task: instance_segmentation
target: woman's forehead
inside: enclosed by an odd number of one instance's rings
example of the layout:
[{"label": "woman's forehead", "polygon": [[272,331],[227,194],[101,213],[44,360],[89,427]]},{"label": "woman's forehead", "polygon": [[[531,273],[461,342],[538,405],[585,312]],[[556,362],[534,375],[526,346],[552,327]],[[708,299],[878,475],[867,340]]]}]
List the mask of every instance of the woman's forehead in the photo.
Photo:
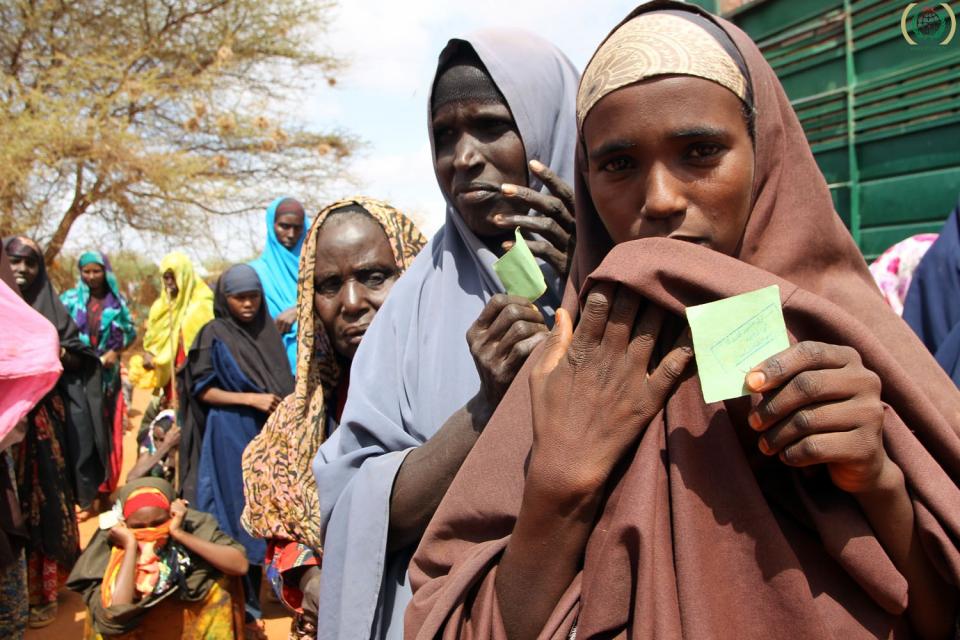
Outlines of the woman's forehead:
[{"label": "woman's forehead", "polygon": [[293,199],[286,199],[278,205],[276,212],[277,218],[289,214],[300,215],[304,215],[304,209],[301,203]]},{"label": "woman's forehead", "polygon": [[586,117],[583,132],[588,151],[627,131],[641,134],[645,137],[663,138],[690,137],[695,134],[720,133],[731,127],[744,127],[742,101],[727,89],[711,81],[691,76],[666,76],[632,84],[613,91],[599,100]]},{"label": "woman's forehead", "polygon": [[376,219],[368,214],[355,211],[347,211],[340,213],[333,214],[318,231],[317,244],[318,250],[317,261],[322,260],[325,254],[331,251],[357,251],[373,249],[380,249],[381,239],[389,249],[389,242],[386,233]]},{"label": "woman's forehead", "polygon": [[449,102],[434,111],[432,118],[434,124],[446,123],[458,117],[478,118],[495,116],[500,117],[506,117],[513,120],[509,107],[505,103],[485,100],[477,98],[466,98],[462,100]]}]

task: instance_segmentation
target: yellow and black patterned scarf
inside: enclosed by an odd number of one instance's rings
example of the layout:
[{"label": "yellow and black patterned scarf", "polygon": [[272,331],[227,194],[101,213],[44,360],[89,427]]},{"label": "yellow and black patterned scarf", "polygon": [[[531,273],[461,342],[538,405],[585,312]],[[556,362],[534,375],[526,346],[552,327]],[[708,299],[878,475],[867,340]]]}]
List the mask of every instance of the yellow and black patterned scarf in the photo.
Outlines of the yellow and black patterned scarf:
[{"label": "yellow and black patterned scarf", "polygon": [[427,241],[408,217],[384,202],[364,197],[355,197],[334,202],[323,209],[314,220],[301,252],[298,286],[298,351],[295,392],[286,397],[269,419],[261,432],[247,447],[243,456],[244,487],[246,504],[241,520],[245,529],[256,537],[294,540],[317,550],[321,549],[319,504],[316,484],[311,471],[311,462],[324,439],[327,416],[325,394],[339,385],[342,374],[327,334],[314,309],[314,273],[318,232],[326,218],[335,211],[352,205],[361,207],[381,225],[390,243],[399,273],[407,269]]}]

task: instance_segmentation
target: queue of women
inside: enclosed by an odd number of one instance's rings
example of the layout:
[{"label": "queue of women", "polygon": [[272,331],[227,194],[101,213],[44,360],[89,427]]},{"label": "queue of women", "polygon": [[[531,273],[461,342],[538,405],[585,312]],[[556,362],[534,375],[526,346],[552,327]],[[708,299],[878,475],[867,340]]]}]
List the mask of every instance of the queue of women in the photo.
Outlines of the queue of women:
[{"label": "queue of women", "polygon": [[[118,488],[124,409],[119,362],[135,331],[106,255],[82,254],[77,287],[57,297],[45,273],[41,247],[25,237],[6,239],[3,253],[13,270],[1,300],[20,349],[0,352],[2,472],[10,502],[2,515],[0,635],[11,638],[52,621],[61,584],[81,592],[87,608],[86,638],[262,638],[260,594],[269,588],[292,615],[290,638],[949,638],[957,632],[960,577],[960,233],[955,210],[941,234],[902,242],[869,269],[837,214],[790,103],[757,46],[734,25],[688,5],[660,0],[637,8],[600,45],[581,76],[556,47],[526,32],[494,29],[451,40],[441,53],[429,98],[428,129],[437,181],[447,203],[445,224],[428,243],[411,220],[387,203],[363,196],[339,200],[310,217],[296,198],[280,196],[267,209],[267,246],[255,262],[231,266],[209,287],[182,253],[161,261],[163,289],[145,324],[143,368],[158,398],[139,431],[140,458]],[[708,404],[702,398],[684,308],[778,284],[791,346],[745,373],[749,396]],[[533,301],[507,293],[492,264],[511,247],[519,227],[548,284],[545,294]],[[81,553],[76,522],[97,513],[101,528]]]}]

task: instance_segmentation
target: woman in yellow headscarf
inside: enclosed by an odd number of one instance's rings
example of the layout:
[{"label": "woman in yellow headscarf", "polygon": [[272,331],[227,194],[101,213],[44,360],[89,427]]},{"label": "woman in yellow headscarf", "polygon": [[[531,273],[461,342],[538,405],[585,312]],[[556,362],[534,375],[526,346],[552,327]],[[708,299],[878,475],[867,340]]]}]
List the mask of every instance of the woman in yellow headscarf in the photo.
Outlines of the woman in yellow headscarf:
[{"label": "woman in yellow headscarf", "polygon": [[[181,252],[173,252],[164,257],[160,263],[163,285],[160,297],[154,302],[150,309],[147,328],[144,338],[144,348],[147,353],[144,363],[144,368],[155,371],[157,388],[169,385],[174,368],[181,363],[201,328],[213,318],[213,292],[196,274],[189,258]],[[168,388],[167,399],[173,397]]]}]

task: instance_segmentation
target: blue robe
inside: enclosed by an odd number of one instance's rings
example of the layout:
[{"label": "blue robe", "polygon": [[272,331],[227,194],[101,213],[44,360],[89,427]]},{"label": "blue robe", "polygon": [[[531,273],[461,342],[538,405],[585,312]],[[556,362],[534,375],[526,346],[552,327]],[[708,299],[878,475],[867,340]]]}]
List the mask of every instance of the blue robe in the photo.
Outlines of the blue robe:
[{"label": "blue robe", "polygon": [[943,226],[938,238],[926,253],[916,269],[904,303],[903,317],[955,383],[960,387],[960,218],[960,203]]},{"label": "blue robe", "polygon": [[[197,487],[197,509],[211,514],[216,518],[221,529],[244,546],[250,564],[263,565],[266,549],[265,541],[249,535],[239,522],[245,504],[241,462],[244,449],[259,432],[266,421],[267,415],[249,407],[238,406],[212,407],[208,408],[201,448]],[[265,393],[246,377],[224,343],[215,339],[212,352],[213,374],[195,382],[191,391],[195,396],[211,386],[228,392]]]}]

